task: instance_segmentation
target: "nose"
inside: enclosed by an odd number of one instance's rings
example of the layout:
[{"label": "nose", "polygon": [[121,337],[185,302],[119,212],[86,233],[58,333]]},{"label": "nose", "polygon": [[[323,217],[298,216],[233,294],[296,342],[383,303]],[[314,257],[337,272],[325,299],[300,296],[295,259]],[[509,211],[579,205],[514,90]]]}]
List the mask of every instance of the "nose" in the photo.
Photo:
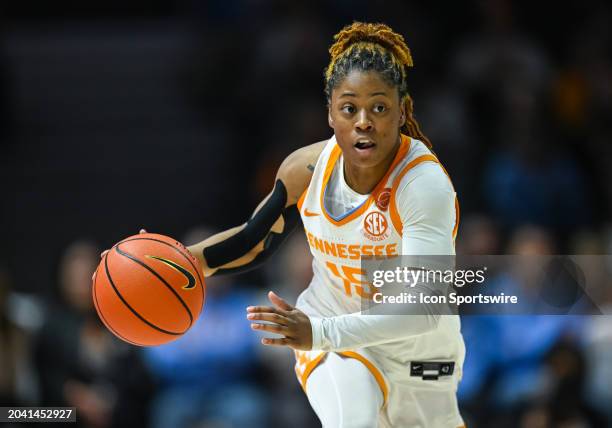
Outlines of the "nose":
[{"label": "nose", "polygon": [[356,128],[361,131],[365,132],[369,132],[373,129],[373,125],[370,119],[366,110],[362,109],[358,114],[357,116],[357,120],[355,124]]}]

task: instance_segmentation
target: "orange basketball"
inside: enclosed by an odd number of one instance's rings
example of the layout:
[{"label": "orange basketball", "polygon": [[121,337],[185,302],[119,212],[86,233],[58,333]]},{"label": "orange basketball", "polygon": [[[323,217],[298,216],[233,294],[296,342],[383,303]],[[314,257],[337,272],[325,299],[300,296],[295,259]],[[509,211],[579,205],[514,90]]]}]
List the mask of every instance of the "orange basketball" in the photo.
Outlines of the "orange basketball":
[{"label": "orange basketball", "polygon": [[199,263],[184,246],[172,238],[158,234],[144,233],[127,238],[113,246],[102,259],[97,269],[93,285],[93,298],[96,309],[100,318],[109,330],[122,340],[135,345],[144,346],[160,345],[177,339],[189,329],[200,315],[205,299],[205,286],[201,269]]}]

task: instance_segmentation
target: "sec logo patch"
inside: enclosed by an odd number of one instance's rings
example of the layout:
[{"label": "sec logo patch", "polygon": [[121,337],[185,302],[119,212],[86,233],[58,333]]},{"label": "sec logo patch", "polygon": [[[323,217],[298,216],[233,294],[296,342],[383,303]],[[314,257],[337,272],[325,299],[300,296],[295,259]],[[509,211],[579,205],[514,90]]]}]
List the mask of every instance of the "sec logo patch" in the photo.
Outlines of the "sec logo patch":
[{"label": "sec logo patch", "polygon": [[371,211],[364,219],[364,232],[365,236],[371,240],[375,241],[379,241],[385,239],[388,235],[388,222],[385,216],[381,213],[377,211]]}]

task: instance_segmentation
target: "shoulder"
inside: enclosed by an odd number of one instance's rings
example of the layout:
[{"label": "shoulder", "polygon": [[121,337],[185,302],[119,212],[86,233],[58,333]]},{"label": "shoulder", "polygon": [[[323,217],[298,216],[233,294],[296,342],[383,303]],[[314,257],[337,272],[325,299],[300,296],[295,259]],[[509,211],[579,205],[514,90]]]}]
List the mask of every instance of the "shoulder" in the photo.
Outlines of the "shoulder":
[{"label": "shoulder", "polygon": [[398,184],[398,195],[405,192],[408,186],[413,190],[417,187],[419,190],[436,189],[453,191],[453,187],[451,182],[444,169],[430,149],[425,146],[420,140],[412,139],[410,149],[406,156],[404,166],[400,173],[401,179]]},{"label": "shoulder", "polygon": [[398,195],[400,195],[408,189],[411,191],[431,191],[436,189],[440,191],[446,191],[453,192],[453,187],[449,178],[444,171],[440,164],[432,161],[427,161],[417,164],[407,172],[401,179],[398,186]]},{"label": "shoulder", "polygon": [[424,216],[430,218],[446,218],[453,217],[447,214],[454,214],[455,197],[456,195],[452,183],[440,163],[429,160],[417,164],[406,171],[399,182],[395,196],[395,201],[399,209],[400,216],[407,220],[418,220]]},{"label": "shoulder", "polygon": [[319,157],[329,140],[324,140],[298,149],[286,157],[279,168],[276,178],[281,180],[287,189],[287,205],[295,204],[310,182],[316,164]]}]

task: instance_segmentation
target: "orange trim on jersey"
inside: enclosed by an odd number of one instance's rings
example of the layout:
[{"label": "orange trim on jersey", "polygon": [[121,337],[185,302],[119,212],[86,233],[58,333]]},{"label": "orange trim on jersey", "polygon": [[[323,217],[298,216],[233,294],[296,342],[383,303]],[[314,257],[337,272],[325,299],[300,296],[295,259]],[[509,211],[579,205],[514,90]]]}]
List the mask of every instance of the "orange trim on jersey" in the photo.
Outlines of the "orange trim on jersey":
[{"label": "orange trim on jersey", "polygon": [[[431,154],[420,156],[413,160],[395,177],[391,191],[389,211],[390,213],[392,223],[395,229],[400,236],[403,236],[403,228],[401,218],[398,211],[396,201],[396,194],[401,180],[407,172],[420,163],[429,161],[438,163],[449,180],[454,191],[453,185],[449,175],[443,166],[435,156]],[[456,237],[459,223],[459,214],[460,216],[458,199],[455,195],[455,209],[456,213],[455,224],[453,228],[453,241]]]},{"label": "orange trim on jersey", "polygon": [[[459,204],[457,196],[455,198],[455,207],[456,215],[455,224],[453,230],[453,240],[455,239],[458,231],[458,229],[460,218],[460,211]],[[454,191],[454,186],[452,185],[452,181],[449,174],[448,173],[442,164],[438,162],[443,171],[446,175],[451,183],[451,185]]]},{"label": "orange trim on jersey", "polygon": [[460,219],[460,208],[457,196],[455,198],[455,208],[456,214],[455,225],[453,229],[453,240],[455,240],[458,232],[458,230]]},{"label": "orange trim on jersey", "polygon": [[310,183],[303,192],[297,202],[297,207],[299,212],[300,211],[301,213],[301,209],[307,193]]},{"label": "orange trim on jersey", "polygon": [[359,208],[340,220],[336,220],[329,215],[324,205],[324,195],[326,187],[331,176],[336,163],[341,153],[341,149],[337,143],[332,150],[327,162],[320,191],[320,207],[326,219],[334,225],[341,226],[349,222],[363,214],[375,200],[375,196],[385,185],[389,176],[398,164],[409,151],[411,144],[411,140],[408,136],[401,134],[401,143],[392,163],[385,174],[370,194],[368,198]]},{"label": "orange trim on jersey", "polygon": [[363,363],[373,375],[380,388],[383,395],[383,408],[387,402],[388,392],[388,388],[382,374],[375,365],[366,358],[358,353],[353,351],[344,351],[337,353],[343,356],[356,359]]}]

